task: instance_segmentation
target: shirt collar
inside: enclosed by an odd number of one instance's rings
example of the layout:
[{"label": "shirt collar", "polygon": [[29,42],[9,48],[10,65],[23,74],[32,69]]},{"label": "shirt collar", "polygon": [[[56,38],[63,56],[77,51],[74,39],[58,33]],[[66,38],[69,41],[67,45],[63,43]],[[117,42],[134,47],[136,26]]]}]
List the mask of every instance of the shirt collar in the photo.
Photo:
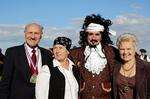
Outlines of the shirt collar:
[{"label": "shirt collar", "polygon": [[[55,59],[53,59],[53,66],[56,67],[60,67],[60,65],[61,65],[59,61]],[[72,67],[74,64],[68,57],[67,59],[69,62],[69,69],[72,69]]]},{"label": "shirt collar", "polygon": [[98,51],[101,50],[102,52],[102,46],[100,42],[96,47],[98,50]]},{"label": "shirt collar", "polygon": [[102,51],[102,46],[100,42],[98,45],[97,44],[95,48],[89,47],[91,46],[86,46],[86,48],[85,49],[89,51],[95,51],[95,49],[98,51]]},{"label": "shirt collar", "polygon": [[[25,47],[26,47],[28,52],[31,53],[32,53],[33,48],[29,47],[27,43],[25,43]],[[38,48],[39,47],[36,47],[34,48],[37,53]]]}]

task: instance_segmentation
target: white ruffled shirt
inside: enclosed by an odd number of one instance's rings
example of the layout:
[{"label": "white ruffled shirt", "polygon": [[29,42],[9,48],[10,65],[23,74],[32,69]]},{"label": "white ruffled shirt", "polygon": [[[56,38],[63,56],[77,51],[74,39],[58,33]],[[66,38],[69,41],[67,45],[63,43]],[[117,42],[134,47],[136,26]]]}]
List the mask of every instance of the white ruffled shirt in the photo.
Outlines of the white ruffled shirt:
[{"label": "white ruffled shirt", "polygon": [[[53,61],[54,67],[58,67],[58,69],[59,69],[62,74],[63,72],[63,74],[65,78],[65,92],[64,99],[78,99],[78,93],[79,87],[77,82],[73,74],[72,69],[73,62],[72,61],[68,59],[69,61],[69,68],[68,70],[60,66],[59,60],[58,62],[55,58]],[[45,66],[42,66],[42,70],[41,71],[38,75],[37,77],[36,88],[36,99],[48,99],[49,89],[49,85],[50,73],[49,69],[47,65],[43,65]]]},{"label": "white ruffled shirt", "polygon": [[92,48],[88,46],[87,45],[84,52],[85,58],[85,62],[86,60],[85,67],[86,69],[94,74],[99,74],[102,70],[103,72],[103,68],[104,70],[106,63],[107,65],[107,61],[105,55],[102,51],[102,47],[101,44],[99,44],[95,47],[97,48]]}]

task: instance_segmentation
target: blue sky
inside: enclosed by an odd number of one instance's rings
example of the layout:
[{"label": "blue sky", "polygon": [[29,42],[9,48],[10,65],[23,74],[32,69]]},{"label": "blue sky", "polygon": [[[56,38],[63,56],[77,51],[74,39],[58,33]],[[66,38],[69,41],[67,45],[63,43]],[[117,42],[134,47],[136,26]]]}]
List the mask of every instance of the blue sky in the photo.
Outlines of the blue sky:
[{"label": "blue sky", "polygon": [[42,46],[47,48],[52,46],[52,41],[58,36],[65,36],[70,37],[73,41],[73,45],[78,45],[79,31],[81,28],[83,20],[85,16],[93,13],[102,15],[102,17],[113,20],[113,24],[110,28],[116,31],[117,32],[117,36],[112,38],[115,43],[116,38],[121,34],[125,32],[130,32],[136,34],[139,40],[139,48],[146,48],[150,53],[150,47],[148,43],[150,43],[149,36],[150,38],[150,10],[149,3],[150,5],[150,0],[0,0],[0,35],[0,48],[1,48],[5,51],[8,47],[16,45],[21,44],[24,42],[24,35],[23,33],[24,25],[31,22],[37,22],[41,24],[45,27],[43,38],[40,44]]}]

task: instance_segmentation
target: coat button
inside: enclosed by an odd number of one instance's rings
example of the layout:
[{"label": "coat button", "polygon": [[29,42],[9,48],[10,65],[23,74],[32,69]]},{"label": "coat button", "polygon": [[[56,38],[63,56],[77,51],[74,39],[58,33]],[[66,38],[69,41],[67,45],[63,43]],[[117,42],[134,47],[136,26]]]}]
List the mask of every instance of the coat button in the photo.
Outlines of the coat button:
[{"label": "coat button", "polygon": [[92,99],[95,99],[94,95],[93,97],[92,95]]},{"label": "coat button", "polygon": [[95,88],[94,84],[92,87],[93,88]]}]

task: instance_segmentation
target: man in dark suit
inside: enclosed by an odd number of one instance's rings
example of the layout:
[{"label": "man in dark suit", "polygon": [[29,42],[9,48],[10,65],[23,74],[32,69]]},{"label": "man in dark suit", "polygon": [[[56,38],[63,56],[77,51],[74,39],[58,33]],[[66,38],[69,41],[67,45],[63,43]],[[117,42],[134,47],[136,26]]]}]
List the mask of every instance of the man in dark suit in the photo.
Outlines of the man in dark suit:
[{"label": "man in dark suit", "polygon": [[3,72],[2,77],[2,82],[0,82],[0,99],[35,99],[35,86],[36,76],[40,70],[43,65],[53,66],[52,65],[52,57],[51,53],[47,50],[38,46],[39,41],[40,42],[43,32],[42,33],[43,28],[42,26],[36,23],[33,23],[26,25],[24,33],[25,35],[25,42],[23,45],[17,46],[12,47],[7,49],[5,54],[6,56],[6,60],[4,64]]}]

